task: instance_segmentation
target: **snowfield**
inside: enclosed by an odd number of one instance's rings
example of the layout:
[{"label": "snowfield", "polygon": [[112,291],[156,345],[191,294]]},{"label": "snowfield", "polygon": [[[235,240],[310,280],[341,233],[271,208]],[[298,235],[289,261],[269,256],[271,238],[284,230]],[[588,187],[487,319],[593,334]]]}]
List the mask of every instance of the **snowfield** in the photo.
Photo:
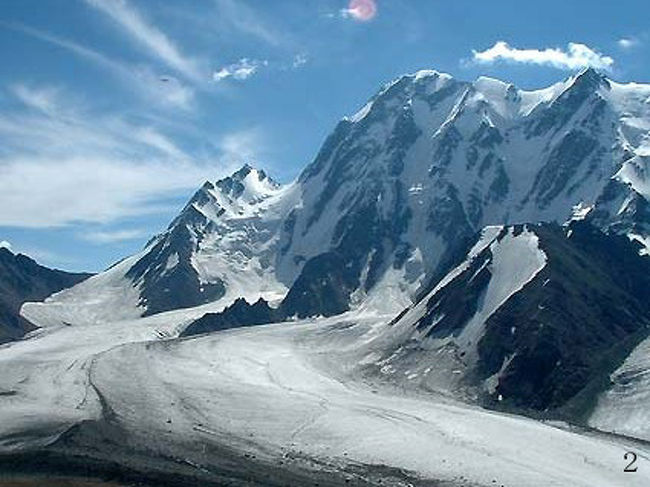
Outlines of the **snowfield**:
[{"label": "snowfield", "polygon": [[[354,360],[361,361],[362,344],[391,318],[366,312],[351,312],[343,316],[232,330],[188,339],[174,339],[200,308],[105,324],[74,325],[42,329],[29,339],[0,347],[0,452],[30,449],[50,443],[73,425],[85,420],[108,419],[128,433],[137,447],[161,455],[176,455],[183,450],[187,463],[202,468],[212,461],[204,452],[207,445],[224,445],[271,463],[297,455],[333,464],[358,463],[398,467],[420,477],[482,485],[547,486],[645,486],[650,484],[650,446],[629,439],[590,432],[581,433],[520,417],[491,412],[434,396],[419,396],[365,382],[355,373]],[[638,471],[634,474],[623,474],[625,451],[636,451]]]},{"label": "snowfield", "polygon": [[647,406],[650,402],[650,339],[646,339],[631,353],[619,369],[612,374],[613,387],[601,395],[597,407],[590,419],[590,425],[603,430],[611,431],[640,438],[650,439],[650,410]]}]

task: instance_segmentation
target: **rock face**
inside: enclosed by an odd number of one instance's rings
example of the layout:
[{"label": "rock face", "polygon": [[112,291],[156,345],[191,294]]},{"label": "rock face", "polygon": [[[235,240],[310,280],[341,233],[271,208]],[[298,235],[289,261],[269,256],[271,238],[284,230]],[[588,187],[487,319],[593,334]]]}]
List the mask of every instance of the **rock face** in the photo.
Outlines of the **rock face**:
[{"label": "rock face", "polygon": [[219,313],[208,313],[196,320],[186,327],[181,336],[189,336],[240,327],[266,324],[281,321],[285,318],[281,310],[275,309],[269,306],[267,302],[261,298],[257,302],[252,305],[242,298],[238,298],[233,304]]},{"label": "rock face", "polygon": [[463,258],[439,281],[426,290],[420,300],[400,316],[373,346],[381,355],[366,371],[399,378],[407,371],[417,377],[414,383],[436,390],[458,394],[494,407],[569,415],[573,419],[585,418],[595,405],[597,394],[609,386],[609,377],[635,347],[650,334],[650,302],[648,295],[650,280],[650,257],[639,255],[639,246],[625,237],[605,234],[587,222],[578,221],[564,227],[554,224],[521,225],[485,228]]},{"label": "rock face", "polygon": [[[604,231],[624,235],[642,244],[641,252],[648,252],[650,235],[648,166],[650,159],[650,85],[619,84],[590,69],[545,89],[528,92],[494,79],[480,78],[471,84],[434,71],[424,71],[402,77],[382,88],[356,115],[342,120],[325,142],[314,160],[293,183],[281,187],[260,170],[245,166],[228,178],[202,186],[166,231],[154,238],[142,252],[110,271],[119,277],[108,281],[136,291],[137,299],[127,305],[139,315],[210,303],[220,303],[219,310],[241,296],[248,301],[284,299],[283,307],[291,316],[333,315],[368,299],[396,312],[412,301],[422,287],[440,275],[465,242],[484,227],[585,218]],[[105,308],[113,303],[95,301]],[[65,299],[84,300],[71,294]]]},{"label": "rock face", "polygon": [[19,314],[20,306],[27,301],[40,301],[54,293],[70,287],[88,278],[91,274],[77,273],[70,273],[58,270],[53,270],[39,265],[33,260],[22,254],[14,254],[6,248],[0,248],[0,343],[21,338],[25,333],[34,329],[33,325]]}]

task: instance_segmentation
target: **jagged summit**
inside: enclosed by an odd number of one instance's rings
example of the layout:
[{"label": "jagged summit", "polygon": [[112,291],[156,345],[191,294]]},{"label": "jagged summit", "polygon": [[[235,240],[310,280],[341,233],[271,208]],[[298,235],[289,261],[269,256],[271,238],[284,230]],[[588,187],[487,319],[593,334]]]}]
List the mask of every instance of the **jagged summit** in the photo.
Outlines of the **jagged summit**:
[{"label": "jagged summit", "polygon": [[232,174],[215,182],[206,181],[188,202],[179,215],[170,225],[170,229],[179,224],[200,225],[204,226],[228,217],[245,217],[256,211],[259,204],[276,194],[282,189],[281,185],[269,177],[263,170],[254,168],[250,164],[246,164]]},{"label": "jagged summit", "polygon": [[580,80],[581,82],[588,83],[595,85],[599,85],[608,82],[608,78],[606,74],[600,71],[593,67],[589,66],[582,69],[574,76],[572,78],[576,80]]},{"label": "jagged summit", "polygon": [[266,174],[263,170],[255,168],[248,164],[246,164],[231,175],[216,182],[215,186],[220,189],[222,193],[228,197],[233,199],[241,197],[248,201],[257,201],[269,196],[280,189],[280,184],[276,182]]}]

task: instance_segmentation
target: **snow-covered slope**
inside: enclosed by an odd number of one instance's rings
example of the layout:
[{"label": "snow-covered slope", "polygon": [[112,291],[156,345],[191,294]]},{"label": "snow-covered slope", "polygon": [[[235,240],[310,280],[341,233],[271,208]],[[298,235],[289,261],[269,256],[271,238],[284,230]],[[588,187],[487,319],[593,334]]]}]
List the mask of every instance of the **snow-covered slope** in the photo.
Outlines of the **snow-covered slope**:
[{"label": "snow-covered slope", "polygon": [[0,344],[23,337],[27,332],[34,329],[34,325],[19,314],[21,306],[25,301],[31,301],[43,299],[53,293],[72,286],[88,278],[91,274],[79,273],[70,273],[41,266],[26,255],[12,253],[9,249],[0,247]]},{"label": "snow-covered slope", "polygon": [[[439,280],[435,280],[417,303],[404,311],[366,345],[366,354],[360,365],[366,375],[414,389],[423,388],[487,405],[584,422],[593,411],[598,394],[609,388],[609,377],[640,342],[650,335],[650,303],[647,291],[650,287],[650,257],[638,255],[638,247],[622,236],[608,236],[582,220],[565,227],[549,224],[486,227],[464,257]],[[623,416],[617,430],[647,434],[640,424],[647,415],[643,412],[647,393],[643,355],[648,345],[635,351],[616,376],[614,388],[606,393],[593,424],[615,423],[614,400],[622,394],[636,413]]]},{"label": "snow-covered slope", "polygon": [[639,438],[644,438],[650,441],[650,338],[647,338],[630,354],[621,367],[614,372],[611,376],[612,385],[599,399],[596,407],[589,421],[591,426],[604,430]]},{"label": "snow-covered slope", "polygon": [[80,285],[51,297],[43,303],[26,303],[21,311],[24,316],[42,326],[62,323],[77,324],[118,321],[175,309],[186,308],[211,303],[211,309],[218,310],[241,296],[252,301],[262,296],[268,300],[280,299],[286,292],[286,287],[276,279],[273,266],[278,229],[293,199],[293,186],[281,186],[269,178],[264,172],[246,165],[231,176],[214,183],[206,182],[194,195],[166,231],[154,237],[141,252],[124,260]]},{"label": "snow-covered slope", "polygon": [[[485,410],[436,396],[420,397],[390,387],[370,386],[346,364],[359,358],[364,344],[389,317],[376,314],[354,312],[337,317],[233,330],[187,340],[172,339],[196,311],[180,310],[148,317],[96,326],[84,325],[46,329],[37,337],[0,348],[0,453],[34,450],[82,456],[91,466],[95,458],[114,463],[140,461],[151,468],[162,463],[188,467],[209,477],[214,471],[259,463],[263,475],[246,477],[246,485],[267,485],[268,476],[278,469],[300,469],[327,477],[327,485],[346,485],[359,474],[336,475],[349,469],[365,467],[362,485],[407,485],[410,478],[414,485],[479,486],[500,485],[591,486],[645,486],[650,480],[649,447],[626,438],[588,433]],[[637,452],[639,472],[633,476],[622,473],[625,451]],[[403,480],[386,481],[394,468]],[[302,482],[285,482],[280,485],[306,485]]]}]

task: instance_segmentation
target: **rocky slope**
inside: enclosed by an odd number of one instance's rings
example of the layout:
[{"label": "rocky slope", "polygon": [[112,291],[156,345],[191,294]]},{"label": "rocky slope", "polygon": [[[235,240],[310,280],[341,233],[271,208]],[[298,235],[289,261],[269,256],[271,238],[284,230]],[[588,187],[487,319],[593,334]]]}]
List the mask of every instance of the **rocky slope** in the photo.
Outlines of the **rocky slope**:
[{"label": "rocky slope", "polygon": [[418,302],[400,314],[386,330],[369,344],[367,354],[373,359],[362,366],[367,374],[476,401],[490,406],[585,421],[594,408],[598,394],[610,386],[610,376],[637,345],[650,335],[650,302],[647,298],[650,284],[650,257],[638,255],[639,246],[624,237],[605,234],[586,222],[579,221],[565,227],[547,224],[488,227],[475,239],[468,251],[445,276],[428,287]]},{"label": "rocky slope", "polygon": [[27,332],[36,328],[28,321],[19,315],[19,311],[22,304],[27,301],[41,300],[53,293],[72,286],[88,278],[91,274],[77,273],[71,273],[47,268],[39,265],[33,260],[22,254],[14,254],[6,248],[0,248],[0,344],[12,340],[20,338]]}]

